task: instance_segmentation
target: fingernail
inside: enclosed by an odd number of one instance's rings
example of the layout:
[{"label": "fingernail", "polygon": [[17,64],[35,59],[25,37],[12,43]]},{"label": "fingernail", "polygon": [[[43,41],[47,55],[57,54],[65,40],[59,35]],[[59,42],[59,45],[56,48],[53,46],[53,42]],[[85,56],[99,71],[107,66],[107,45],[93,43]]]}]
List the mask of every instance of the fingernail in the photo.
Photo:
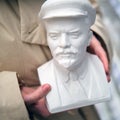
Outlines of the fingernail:
[{"label": "fingernail", "polygon": [[46,84],[42,86],[43,91],[47,92],[50,91],[51,87],[50,89],[50,85]]},{"label": "fingernail", "polygon": [[111,80],[110,76],[107,76],[108,82],[112,81]]},{"label": "fingernail", "polygon": [[108,75],[110,75],[109,71],[105,73],[107,74],[106,75],[110,76]]}]

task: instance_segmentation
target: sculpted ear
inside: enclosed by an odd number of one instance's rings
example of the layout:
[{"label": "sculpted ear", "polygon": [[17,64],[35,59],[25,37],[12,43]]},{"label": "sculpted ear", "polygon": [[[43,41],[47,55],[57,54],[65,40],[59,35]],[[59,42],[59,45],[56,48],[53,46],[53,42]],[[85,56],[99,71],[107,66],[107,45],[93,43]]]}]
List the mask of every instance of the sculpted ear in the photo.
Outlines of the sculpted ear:
[{"label": "sculpted ear", "polygon": [[88,34],[88,40],[89,38],[88,43],[88,47],[90,44],[90,42],[92,38],[93,32],[90,30]]}]

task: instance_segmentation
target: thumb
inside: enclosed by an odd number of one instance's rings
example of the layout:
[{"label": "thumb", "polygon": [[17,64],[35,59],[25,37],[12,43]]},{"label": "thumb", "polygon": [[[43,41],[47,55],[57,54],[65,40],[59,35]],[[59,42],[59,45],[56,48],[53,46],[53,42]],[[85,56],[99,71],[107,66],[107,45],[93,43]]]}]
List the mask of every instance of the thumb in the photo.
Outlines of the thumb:
[{"label": "thumb", "polygon": [[[26,104],[31,104],[35,103],[40,99],[46,96],[48,92],[49,92],[51,88],[49,84],[45,84],[39,87],[35,90],[33,92],[33,88],[31,88],[32,90],[29,89],[29,95],[27,91],[27,94],[26,91],[25,93],[23,89],[22,94],[24,100]],[[31,92],[30,93],[30,91],[31,91]]]}]

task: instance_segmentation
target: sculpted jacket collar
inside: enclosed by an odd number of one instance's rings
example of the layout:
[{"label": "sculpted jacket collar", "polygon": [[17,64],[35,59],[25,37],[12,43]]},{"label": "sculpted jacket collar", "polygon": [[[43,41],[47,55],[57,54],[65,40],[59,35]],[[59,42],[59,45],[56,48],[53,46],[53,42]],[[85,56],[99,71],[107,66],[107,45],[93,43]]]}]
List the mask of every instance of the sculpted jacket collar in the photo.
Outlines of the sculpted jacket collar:
[{"label": "sculpted jacket collar", "polygon": [[[80,66],[79,68],[78,64],[75,69],[73,70],[75,71],[70,71],[61,66],[54,60],[53,60],[55,67],[56,70],[54,71],[56,71],[61,75],[59,76],[64,76],[64,80],[66,80],[62,82],[66,82],[66,83],[71,80],[74,80],[72,81],[77,80],[84,80],[85,77],[87,73],[88,69],[86,63],[88,63],[83,61],[81,65]],[[83,68],[86,66],[86,69]],[[88,60],[86,58],[83,59]]]}]

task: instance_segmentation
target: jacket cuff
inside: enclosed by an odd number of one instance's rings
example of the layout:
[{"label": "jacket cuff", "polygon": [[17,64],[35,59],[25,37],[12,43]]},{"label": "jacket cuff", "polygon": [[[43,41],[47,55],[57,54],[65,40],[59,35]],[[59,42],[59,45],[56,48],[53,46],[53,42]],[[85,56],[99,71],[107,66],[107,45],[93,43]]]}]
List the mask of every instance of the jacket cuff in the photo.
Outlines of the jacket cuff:
[{"label": "jacket cuff", "polygon": [[0,112],[1,110],[0,115],[0,117],[4,120],[29,120],[28,113],[23,100],[21,94],[19,87],[18,81],[17,79],[16,72],[0,72]]}]

